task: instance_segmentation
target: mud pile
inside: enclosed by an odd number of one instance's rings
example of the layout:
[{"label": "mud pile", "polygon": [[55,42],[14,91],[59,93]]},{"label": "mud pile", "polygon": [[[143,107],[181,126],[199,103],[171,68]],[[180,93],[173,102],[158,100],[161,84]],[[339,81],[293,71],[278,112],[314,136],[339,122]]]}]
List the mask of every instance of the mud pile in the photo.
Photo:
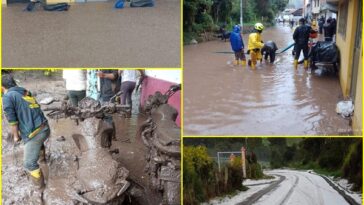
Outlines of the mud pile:
[{"label": "mud pile", "polygon": [[146,167],[146,171],[150,177],[150,181],[152,188],[158,191],[163,196],[163,200],[162,204],[166,204],[170,205],[175,204],[180,204],[180,145],[180,129],[175,123],[178,113],[174,108],[167,104],[168,98],[160,93],[158,91],[154,96],[150,96],[146,103],[145,110],[149,116],[148,118],[141,127],[141,136],[145,145],[148,147],[148,152],[146,156],[148,163]]},{"label": "mud pile", "polygon": [[[50,125],[52,130],[63,129],[58,131],[63,135],[52,135],[46,143],[47,157],[47,164],[41,165],[41,169],[45,176],[46,186],[43,197],[44,204],[115,204],[122,204],[125,198],[125,192],[131,184],[126,180],[130,172],[114,159],[111,154],[118,151],[110,150],[112,142],[112,136],[114,129],[112,125],[99,118],[93,117],[77,122],[78,126],[76,126],[76,122],[72,120],[50,120]],[[3,204],[27,204],[32,195],[32,189],[22,165],[23,145],[14,146],[11,137],[9,127],[5,125],[3,131],[3,171],[4,186],[3,193]]]}]

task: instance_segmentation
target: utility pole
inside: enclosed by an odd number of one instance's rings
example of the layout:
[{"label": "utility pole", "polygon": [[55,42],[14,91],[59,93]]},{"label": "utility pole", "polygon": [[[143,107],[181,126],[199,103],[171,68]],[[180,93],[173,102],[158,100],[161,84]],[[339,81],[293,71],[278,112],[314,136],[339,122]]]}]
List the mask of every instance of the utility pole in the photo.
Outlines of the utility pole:
[{"label": "utility pole", "polygon": [[240,0],[240,18],[241,32],[243,32],[243,0]]}]

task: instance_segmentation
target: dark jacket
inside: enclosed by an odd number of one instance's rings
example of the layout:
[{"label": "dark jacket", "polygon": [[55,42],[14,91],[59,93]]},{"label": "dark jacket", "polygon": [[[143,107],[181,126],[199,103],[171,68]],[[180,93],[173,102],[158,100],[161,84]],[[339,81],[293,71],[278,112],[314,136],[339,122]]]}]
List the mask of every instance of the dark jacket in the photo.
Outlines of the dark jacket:
[{"label": "dark jacket", "polygon": [[304,25],[300,25],[300,26],[296,28],[293,34],[293,38],[296,44],[299,45],[308,45],[309,37],[311,30],[312,30],[310,26]]},{"label": "dark jacket", "polygon": [[[100,100],[103,101],[109,101],[111,97],[115,95],[115,93],[112,87],[113,80],[112,80],[105,78],[100,78]],[[114,74],[116,81],[118,78],[118,71],[116,70],[102,70],[103,73],[110,73]]]},{"label": "dark jacket", "polygon": [[30,138],[34,136],[35,132],[40,131],[36,129],[39,128],[43,125],[47,124],[47,120],[44,115],[39,105],[36,101],[27,90],[21,87],[11,87],[8,91],[3,97],[3,107],[5,115],[9,123],[13,125],[18,123],[19,132],[20,130],[20,135],[24,143],[29,142]]},{"label": "dark jacket", "polygon": [[275,53],[278,49],[275,43],[276,42],[270,41],[268,41],[264,43],[264,47],[261,50],[262,54],[264,52],[271,53]]},{"label": "dark jacket", "polygon": [[324,25],[324,36],[327,37],[333,37],[334,33],[335,35],[336,29],[336,25],[333,25],[331,22]]},{"label": "dark jacket", "polygon": [[230,33],[230,41],[232,49],[234,52],[238,52],[242,50],[244,47],[244,45],[242,37],[240,33],[240,28],[237,26],[235,26],[233,30],[234,31]]}]

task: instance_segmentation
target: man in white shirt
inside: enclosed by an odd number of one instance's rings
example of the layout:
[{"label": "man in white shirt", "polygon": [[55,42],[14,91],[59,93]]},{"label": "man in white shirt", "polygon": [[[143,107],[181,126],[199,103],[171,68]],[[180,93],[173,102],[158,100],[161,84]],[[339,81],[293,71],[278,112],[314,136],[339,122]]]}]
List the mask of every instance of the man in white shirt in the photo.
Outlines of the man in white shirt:
[{"label": "man in white shirt", "polygon": [[132,106],[132,93],[135,88],[138,77],[137,72],[140,72],[140,78],[139,82],[140,84],[145,76],[145,75],[143,70],[121,70],[121,90],[123,94],[122,93],[121,100],[121,104],[126,105],[126,104]]},{"label": "man in white shirt", "polygon": [[65,69],[63,71],[63,78],[65,79],[66,85],[66,89],[68,92],[68,96],[71,102],[72,106],[78,107],[78,102],[85,98],[86,94],[87,79],[86,78],[86,70],[80,70],[82,69],[77,70]]}]

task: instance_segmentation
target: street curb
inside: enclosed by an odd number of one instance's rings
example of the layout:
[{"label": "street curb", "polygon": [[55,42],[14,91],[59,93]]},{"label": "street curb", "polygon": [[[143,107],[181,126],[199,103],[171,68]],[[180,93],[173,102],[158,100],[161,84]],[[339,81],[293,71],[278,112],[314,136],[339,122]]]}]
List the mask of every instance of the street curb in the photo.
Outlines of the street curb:
[{"label": "street curb", "polygon": [[353,199],[353,198],[348,195],[342,190],[337,187],[329,178],[323,175],[317,174],[317,175],[321,177],[334,189],[351,205],[362,205],[358,203]]}]

